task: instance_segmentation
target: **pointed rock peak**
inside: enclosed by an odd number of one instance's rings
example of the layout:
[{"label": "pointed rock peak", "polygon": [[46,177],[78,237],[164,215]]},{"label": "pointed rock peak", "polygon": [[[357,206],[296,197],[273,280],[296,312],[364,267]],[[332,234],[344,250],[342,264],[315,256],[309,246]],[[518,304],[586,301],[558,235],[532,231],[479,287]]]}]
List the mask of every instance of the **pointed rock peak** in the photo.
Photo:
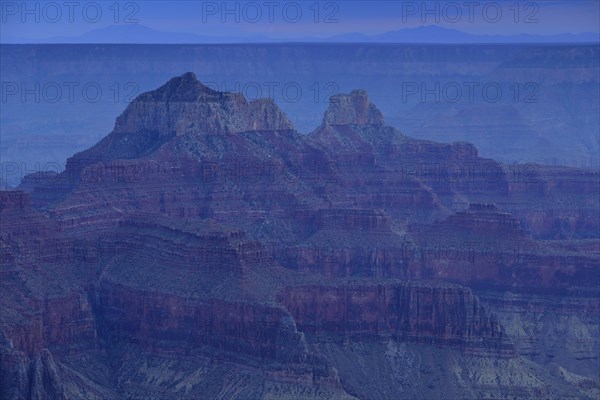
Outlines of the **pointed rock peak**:
[{"label": "pointed rock peak", "polygon": [[[240,93],[224,92],[216,91],[201,83],[194,73],[189,72],[171,79],[156,90],[144,93],[136,98],[116,121],[114,131],[117,135],[141,133],[145,136],[153,136],[152,144],[162,143],[172,137],[190,134],[238,133],[247,131],[272,130],[293,130],[293,126],[285,115],[273,101],[268,99],[261,99],[250,102]],[[140,144],[144,149],[148,146]]]},{"label": "pointed rock peak", "polygon": [[193,72],[188,72],[180,76],[172,78],[165,84],[156,90],[145,93],[139,96],[136,100],[141,101],[156,101],[187,102],[193,102],[207,100],[211,98],[215,99],[226,94],[233,95],[229,93],[224,93],[218,92],[201,83]]},{"label": "pointed rock peak", "polygon": [[371,103],[368,94],[365,90],[355,90],[348,94],[339,94],[335,95],[330,98],[330,104],[325,114],[323,123],[326,125],[383,125],[384,121],[383,115],[375,105]]},{"label": "pointed rock peak", "polygon": [[179,79],[185,82],[187,81],[190,82],[199,82],[195,73],[193,72],[186,72],[180,77],[178,77],[172,78],[176,80]]},{"label": "pointed rock peak", "polygon": [[70,158],[67,166],[78,179],[84,167],[101,160],[134,159],[148,156],[176,137],[191,135],[231,134],[255,131],[294,131],[293,126],[283,111],[270,99],[259,99],[249,103],[241,93],[221,92],[213,90],[201,83],[192,72],[171,79],[158,89],[141,94],[129,104],[123,113],[116,119],[113,131],[94,146]]}]

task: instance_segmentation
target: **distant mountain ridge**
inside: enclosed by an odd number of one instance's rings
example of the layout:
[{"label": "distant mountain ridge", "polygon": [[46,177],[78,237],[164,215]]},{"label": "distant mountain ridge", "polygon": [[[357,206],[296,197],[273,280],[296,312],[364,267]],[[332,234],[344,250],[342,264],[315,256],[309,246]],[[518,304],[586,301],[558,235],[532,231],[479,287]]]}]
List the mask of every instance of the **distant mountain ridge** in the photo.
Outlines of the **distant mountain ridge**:
[{"label": "distant mountain ridge", "polygon": [[153,29],[144,25],[132,24],[114,25],[92,30],[78,36],[61,36],[32,39],[3,35],[0,44],[67,43],[82,43],[93,44],[97,43],[150,44],[214,44],[237,43],[276,43],[299,42],[332,43],[429,43],[452,44],[495,43],[595,43],[600,42],[600,32],[566,33],[547,35],[521,34],[511,35],[479,35],[432,25],[396,30],[374,35],[367,35],[355,32],[325,37],[313,37],[315,36],[279,38],[259,34],[223,36],[201,35],[183,32],[166,32]]}]

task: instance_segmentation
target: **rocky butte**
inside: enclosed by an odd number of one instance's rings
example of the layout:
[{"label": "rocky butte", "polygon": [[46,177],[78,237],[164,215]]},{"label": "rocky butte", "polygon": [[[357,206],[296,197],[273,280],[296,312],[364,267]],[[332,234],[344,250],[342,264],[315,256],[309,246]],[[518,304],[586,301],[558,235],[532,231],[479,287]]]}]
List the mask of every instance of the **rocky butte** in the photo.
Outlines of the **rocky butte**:
[{"label": "rocky butte", "polygon": [[0,392],[5,399],[269,399],[431,399],[440,398],[597,399],[599,394],[599,202],[600,176],[597,171],[535,165],[523,170],[480,157],[474,145],[462,142],[443,144],[410,138],[385,123],[382,114],[361,89],[334,96],[320,126],[306,136],[297,132],[273,100],[248,101],[240,94],[215,92],[187,73],[135,99],[117,119],[113,131],[94,146],[69,158],[66,170],[58,175],[27,177],[17,190],[0,192],[2,294],[0,312]]}]

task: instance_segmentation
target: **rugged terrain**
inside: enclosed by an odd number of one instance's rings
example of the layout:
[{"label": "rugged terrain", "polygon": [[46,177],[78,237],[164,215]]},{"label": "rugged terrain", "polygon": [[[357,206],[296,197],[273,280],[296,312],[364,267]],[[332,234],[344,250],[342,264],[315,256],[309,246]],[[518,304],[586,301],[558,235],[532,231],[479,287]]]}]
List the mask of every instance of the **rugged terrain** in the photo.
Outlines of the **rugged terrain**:
[{"label": "rugged terrain", "polygon": [[136,98],[116,120],[113,131],[94,146],[69,158],[64,172],[30,174],[15,191],[0,191],[2,300],[0,316],[1,394],[6,399],[163,399],[167,398],[210,399],[596,399],[600,395],[599,368],[600,173],[596,170],[536,165],[507,165],[479,156],[476,146],[463,142],[445,144],[411,138],[385,123],[383,115],[363,89],[333,96],[320,125],[308,135],[300,135],[272,99],[247,100],[242,94],[214,91],[188,72]]},{"label": "rugged terrain", "polygon": [[588,44],[473,44],[467,45],[338,43],[325,44],[129,45],[94,44],[84,45],[0,45],[0,71],[3,83],[1,90],[3,111],[0,117],[2,136],[0,175],[12,187],[19,185],[22,177],[34,171],[62,171],[66,158],[93,145],[111,130],[114,121],[126,105],[143,92],[156,88],[172,77],[196,70],[205,85],[214,90],[241,92],[250,100],[272,98],[285,111],[298,131],[307,133],[320,123],[331,96],[359,88],[366,90],[385,116],[387,122],[412,137],[442,142],[465,141],[475,144],[482,156],[506,163],[535,163],[597,168],[600,164],[600,46],[597,42]]}]

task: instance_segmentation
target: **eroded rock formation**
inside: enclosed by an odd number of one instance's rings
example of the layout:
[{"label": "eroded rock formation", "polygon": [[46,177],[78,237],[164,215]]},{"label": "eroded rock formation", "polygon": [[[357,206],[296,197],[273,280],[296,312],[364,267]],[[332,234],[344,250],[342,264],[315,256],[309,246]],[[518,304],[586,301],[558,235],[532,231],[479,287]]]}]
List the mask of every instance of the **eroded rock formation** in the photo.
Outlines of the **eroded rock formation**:
[{"label": "eroded rock formation", "polygon": [[[592,398],[597,393],[598,339],[597,309],[598,281],[598,174],[572,169],[567,173],[540,166],[522,171],[479,157],[476,147],[467,143],[442,144],[413,139],[384,124],[383,117],[364,91],[334,96],[320,127],[306,137],[295,131],[286,117],[271,100],[247,101],[241,94],[214,92],[188,73],[133,101],[115,123],[114,131],[93,147],[70,158],[66,170],[59,175],[30,177],[19,191],[0,192],[2,289],[1,336],[2,395],[7,398],[279,398],[410,398],[424,393],[433,396],[428,377],[447,384],[460,398],[481,398],[498,394],[562,399],[574,395]],[[545,336],[539,334],[556,314],[562,328],[572,318],[586,343],[572,356],[573,340],[560,345],[558,331]],[[536,348],[560,355],[555,363],[529,354],[519,335],[530,334],[540,341]],[[369,392],[356,385],[357,379],[370,388],[380,370],[387,376]],[[536,308],[541,319],[533,321],[523,309]]]}]

